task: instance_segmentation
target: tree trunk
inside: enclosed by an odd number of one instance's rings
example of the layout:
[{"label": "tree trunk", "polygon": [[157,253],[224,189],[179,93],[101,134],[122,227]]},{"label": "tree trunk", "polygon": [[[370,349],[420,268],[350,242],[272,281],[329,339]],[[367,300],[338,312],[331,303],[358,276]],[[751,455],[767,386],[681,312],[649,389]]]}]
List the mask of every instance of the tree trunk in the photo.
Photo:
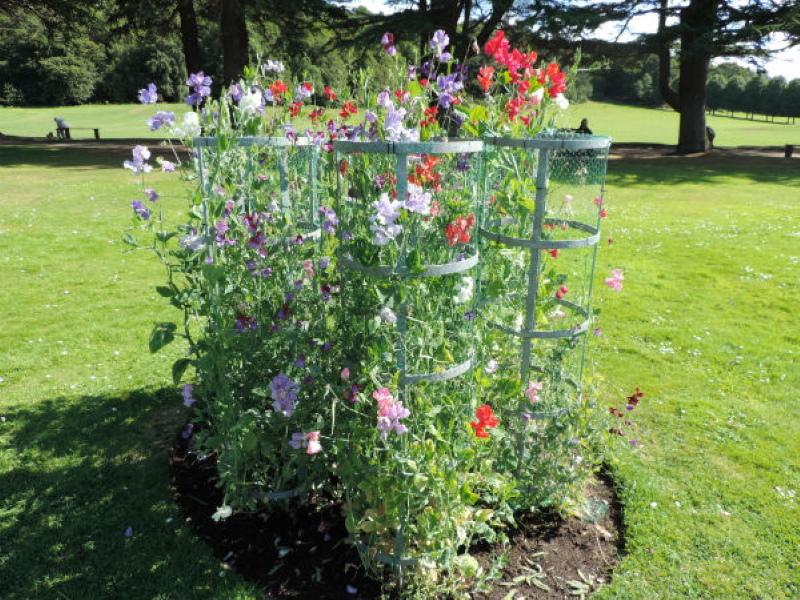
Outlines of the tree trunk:
[{"label": "tree trunk", "polygon": [[178,9],[180,24],[182,47],[187,74],[195,73],[202,70],[202,56],[199,41],[199,37],[196,13],[194,7],[193,0],[178,0]]},{"label": "tree trunk", "polygon": [[672,89],[670,81],[671,77],[671,61],[670,50],[672,39],[666,34],[666,23],[668,4],[668,0],[660,0],[660,6],[658,28],[658,48],[659,70],[659,91],[665,103],[674,110],[680,111],[678,94]]},{"label": "tree trunk", "polygon": [[513,0],[492,0],[492,11],[489,17],[484,22],[483,26],[476,37],[478,45],[482,48],[491,36],[506,14],[511,9],[513,4]]},{"label": "tree trunk", "polygon": [[681,10],[681,42],[679,91],[680,119],[678,153],[683,154],[708,151],[705,114],[706,102],[706,86],[710,61],[712,53],[712,37],[715,26],[715,19],[717,7],[720,0],[691,0],[690,4]]},{"label": "tree trunk", "polygon": [[221,0],[220,28],[223,54],[223,72],[224,84],[226,85],[240,78],[249,58],[249,42],[246,24],[244,7],[241,0]]}]

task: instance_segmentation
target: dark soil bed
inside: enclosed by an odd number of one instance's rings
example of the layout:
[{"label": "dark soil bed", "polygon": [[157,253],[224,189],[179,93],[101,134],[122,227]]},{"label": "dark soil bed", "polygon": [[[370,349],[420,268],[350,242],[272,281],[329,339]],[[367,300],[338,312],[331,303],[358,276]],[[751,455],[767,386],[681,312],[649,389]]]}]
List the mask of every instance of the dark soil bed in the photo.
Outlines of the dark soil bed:
[{"label": "dark soil bed", "polygon": [[[170,456],[176,499],[196,533],[207,542],[225,567],[264,587],[264,598],[371,600],[380,596],[380,584],[367,576],[361,567],[357,552],[348,542],[344,521],[336,507],[323,502],[291,515],[280,511],[235,514],[223,521],[215,522],[210,518],[222,501],[222,493],[216,486],[216,471],[213,456],[199,461],[179,436]],[[595,590],[609,579],[621,545],[620,510],[609,481],[604,479],[592,486],[589,494],[602,516],[596,524],[573,518],[565,520],[549,515],[521,518],[519,529],[508,534],[512,543],[505,551],[506,559],[491,591],[473,596],[480,600],[520,598],[580,598],[580,590]],[[473,554],[486,570],[491,569],[504,550],[498,545],[475,548]]]}]

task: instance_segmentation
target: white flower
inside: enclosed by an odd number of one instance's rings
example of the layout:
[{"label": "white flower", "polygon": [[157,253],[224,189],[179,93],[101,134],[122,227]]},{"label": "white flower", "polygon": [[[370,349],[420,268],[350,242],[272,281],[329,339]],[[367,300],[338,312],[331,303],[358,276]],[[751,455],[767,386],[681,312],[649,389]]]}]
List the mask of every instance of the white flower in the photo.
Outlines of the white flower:
[{"label": "white flower", "polygon": [[472,298],[474,290],[474,279],[469,276],[462,277],[462,280],[457,295],[453,297],[453,302],[457,304],[462,304],[468,302]]},{"label": "white flower", "polygon": [[270,72],[280,73],[284,71],[285,67],[281,61],[273,60],[268,60],[264,63],[263,68],[265,71]]},{"label": "white flower", "polygon": [[558,94],[552,99],[558,108],[562,110],[566,110],[569,106],[569,102],[567,98],[562,94]]},{"label": "white flower", "polygon": [[179,126],[174,126],[171,131],[172,135],[178,138],[184,139],[196,137],[201,134],[201,130],[198,113],[191,111],[184,113],[182,124]]},{"label": "white flower", "polygon": [[497,360],[493,359],[492,359],[487,362],[487,364],[484,369],[485,373],[490,375],[494,374],[497,370],[498,366],[498,364]]},{"label": "white flower", "polygon": [[383,307],[380,312],[379,315],[382,321],[391,325],[395,324],[397,320],[397,317],[395,313],[391,308],[387,307]]},{"label": "white flower", "polygon": [[222,506],[218,507],[214,514],[210,517],[216,522],[218,522],[226,519],[232,515],[232,509],[229,505],[223,504]]},{"label": "white flower", "polygon": [[243,95],[239,103],[239,108],[245,113],[253,115],[261,112],[263,102],[263,98],[260,90],[257,89],[247,92]]},{"label": "white flower", "polygon": [[199,235],[190,233],[186,236],[180,240],[180,245],[185,249],[193,251],[197,251],[203,248],[204,244],[203,237]]},{"label": "white flower", "polygon": [[544,88],[540,88],[530,94],[529,99],[530,103],[535,106],[539,105],[542,101],[544,96]]}]

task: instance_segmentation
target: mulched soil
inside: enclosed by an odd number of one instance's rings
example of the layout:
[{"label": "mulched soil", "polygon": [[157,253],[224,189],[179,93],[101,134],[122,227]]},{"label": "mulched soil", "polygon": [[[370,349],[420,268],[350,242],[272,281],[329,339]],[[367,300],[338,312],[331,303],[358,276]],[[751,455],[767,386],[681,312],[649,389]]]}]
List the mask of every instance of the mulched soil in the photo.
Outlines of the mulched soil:
[{"label": "mulched soil", "polygon": [[[221,522],[214,522],[211,516],[222,503],[222,493],[216,486],[216,470],[213,456],[201,461],[189,449],[186,441],[179,436],[170,454],[175,497],[193,529],[212,549],[223,566],[264,587],[264,598],[372,600],[380,596],[380,584],[367,576],[361,568],[357,552],[348,542],[344,521],[336,507],[320,500],[318,505],[303,509],[293,514],[277,511],[236,514]],[[608,581],[622,545],[621,512],[609,480],[603,477],[588,490],[595,507],[609,506],[604,515],[596,524],[573,518],[564,520],[554,515],[527,516],[520,519],[519,529],[508,533],[512,544],[504,550],[507,560],[491,591],[474,595],[478,600],[581,598],[572,591],[593,590]],[[485,545],[474,549],[472,553],[487,571],[504,551],[502,547]]]}]

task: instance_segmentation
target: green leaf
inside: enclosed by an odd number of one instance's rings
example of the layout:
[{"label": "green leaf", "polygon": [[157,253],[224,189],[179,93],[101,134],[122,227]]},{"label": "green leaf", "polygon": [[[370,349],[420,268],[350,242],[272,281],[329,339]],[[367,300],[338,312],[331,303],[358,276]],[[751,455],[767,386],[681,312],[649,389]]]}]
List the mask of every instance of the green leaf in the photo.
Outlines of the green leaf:
[{"label": "green leaf", "polygon": [[174,294],[174,290],[167,286],[157,286],[156,290],[161,297],[171,298]]},{"label": "green leaf", "polygon": [[122,237],[124,243],[133,247],[138,247],[139,245],[138,240],[129,232],[125,232]]},{"label": "green leaf", "polygon": [[174,340],[174,333],[178,327],[173,323],[164,322],[155,324],[149,338],[149,349],[151,353],[157,352],[162,348],[170,343]]},{"label": "green leaf", "polygon": [[191,359],[185,358],[176,360],[173,364],[172,369],[172,376],[174,384],[178,384],[181,380],[186,370],[192,363]]}]

